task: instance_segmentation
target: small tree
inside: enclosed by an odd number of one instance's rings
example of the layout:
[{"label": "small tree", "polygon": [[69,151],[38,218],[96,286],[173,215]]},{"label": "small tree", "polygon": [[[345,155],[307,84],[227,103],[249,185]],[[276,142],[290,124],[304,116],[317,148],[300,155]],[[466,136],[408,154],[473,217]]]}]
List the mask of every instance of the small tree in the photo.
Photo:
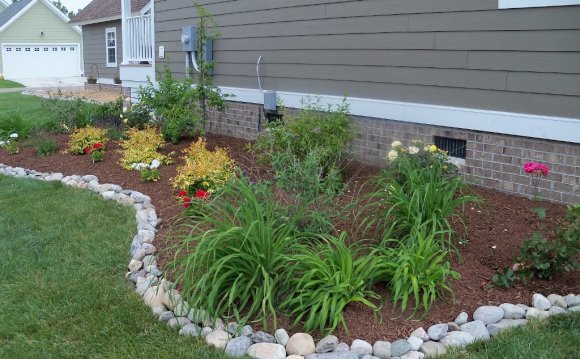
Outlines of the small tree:
[{"label": "small tree", "polygon": [[228,94],[223,94],[219,88],[213,84],[213,80],[212,76],[215,63],[214,61],[206,61],[205,53],[207,44],[212,41],[220,37],[215,20],[211,14],[202,6],[195,2],[193,5],[199,17],[198,30],[198,34],[196,46],[196,60],[199,72],[193,78],[195,83],[194,87],[195,95],[199,104],[204,131],[208,120],[208,108],[215,108],[221,112],[225,110],[226,106],[225,98],[233,96]]},{"label": "small tree", "polygon": [[69,11],[65,5],[60,2],[62,1],[58,0],[53,0],[52,3],[62,12],[70,18],[74,17],[76,15],[74,11]]}]

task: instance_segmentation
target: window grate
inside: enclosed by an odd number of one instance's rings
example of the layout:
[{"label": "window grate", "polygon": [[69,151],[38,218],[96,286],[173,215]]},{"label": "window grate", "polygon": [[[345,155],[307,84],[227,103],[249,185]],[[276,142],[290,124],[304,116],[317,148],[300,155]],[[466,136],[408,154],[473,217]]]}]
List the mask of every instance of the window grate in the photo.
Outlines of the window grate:
[{"label": "window grate", "polygon": [[466,157],[466,140],[462,140],[445,137],[435,136],[434,139],[434,144],[440,149],[446,151],[448,155],[453,157],[465,159]]}]

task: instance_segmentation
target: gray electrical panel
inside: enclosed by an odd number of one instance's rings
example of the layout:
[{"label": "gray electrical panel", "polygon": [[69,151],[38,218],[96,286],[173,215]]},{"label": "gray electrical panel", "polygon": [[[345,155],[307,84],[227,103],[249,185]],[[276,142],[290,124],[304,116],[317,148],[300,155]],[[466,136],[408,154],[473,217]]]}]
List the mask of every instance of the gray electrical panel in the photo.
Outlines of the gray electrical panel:
[{"label": "gray electrical panel", "polygon": [[277,95],[275,91],[265,91],[264,94],[264,109],[267,111],[277,111]]},{"label": "gray electrical panel", "polygon": [[196,51],[197,41],[197,27],[193,26],[188,26],[183,28],[182,29],[182,33],[181,37],[182,49],[185,52],[192,52]]}]

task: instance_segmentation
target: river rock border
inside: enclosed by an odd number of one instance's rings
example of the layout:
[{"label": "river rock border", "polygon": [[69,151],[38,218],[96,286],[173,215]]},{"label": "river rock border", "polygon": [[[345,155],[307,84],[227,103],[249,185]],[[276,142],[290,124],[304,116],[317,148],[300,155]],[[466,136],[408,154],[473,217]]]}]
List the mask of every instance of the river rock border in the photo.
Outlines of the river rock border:
[{"label": "river rock border", "polygon": [[103,199],[114,201],[124,206],[132,206],[136,212],[137,232],[132,241],[130,249],[131,258],[126,276],[135,286],[135,290],[158,318],[169,326],[178,329],[180,335],[203,337],[208,344],[225,350],[230,356],[239,357],[247,354],[253,359],[414,359],[445,354],[450,347],[463,346],[479,340],[490,339],[506,329],[523,325],[533,318],[543,319],[555,314],[580,310],[580,295],[571,294],[564,296],[553,294],[546,297],[538,293],[533,295],[530,305],[505,303],[498,306],[482,306],[476,309],[470,322],[468,313],[462,312],[452,322],[433,325],[426,330],[421,327],[412,332],[409,337],[392,342],[378,341],[372,345],[364,340],[355,339],[350,346],[333,335],[326,336],[315,344],[312,336],[306,333],[296,333],[290,337],[284,329],[278,329],[273,335],[262,332],[254,332],[250,325],[240,328],[236,322],[225,323],[222,319],[210,320],[203,309],[191,308],[181,297],[174,284],[164,279],[156,263],[154,242],[157,226],[160,222],[150,197],[140,192],[122,188],[114,184],[100,184],[97,177],[92,175],[78,176],[65,176],[61,173],[44,173],[18,167],[11,167],[0,163],[0,174],[21,178],[27,178],[61,183],[74,188],[85,189],[98,193]]}]

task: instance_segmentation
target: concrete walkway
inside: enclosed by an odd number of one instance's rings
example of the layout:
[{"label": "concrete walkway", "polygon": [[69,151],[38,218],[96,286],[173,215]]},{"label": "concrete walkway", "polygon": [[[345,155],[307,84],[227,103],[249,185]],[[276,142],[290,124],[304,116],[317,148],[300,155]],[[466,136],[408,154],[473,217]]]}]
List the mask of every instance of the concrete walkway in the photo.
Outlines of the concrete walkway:
[{"label": "concrete walkway", "polygon": [[85,78],[79,76],[77,77],[51,78],[31,78],[25,79],[13,78],[7,79],[9,80],[17,82],[23,85],[27,88],[56,88],[71,87],[75,87],[84,86]]}]

